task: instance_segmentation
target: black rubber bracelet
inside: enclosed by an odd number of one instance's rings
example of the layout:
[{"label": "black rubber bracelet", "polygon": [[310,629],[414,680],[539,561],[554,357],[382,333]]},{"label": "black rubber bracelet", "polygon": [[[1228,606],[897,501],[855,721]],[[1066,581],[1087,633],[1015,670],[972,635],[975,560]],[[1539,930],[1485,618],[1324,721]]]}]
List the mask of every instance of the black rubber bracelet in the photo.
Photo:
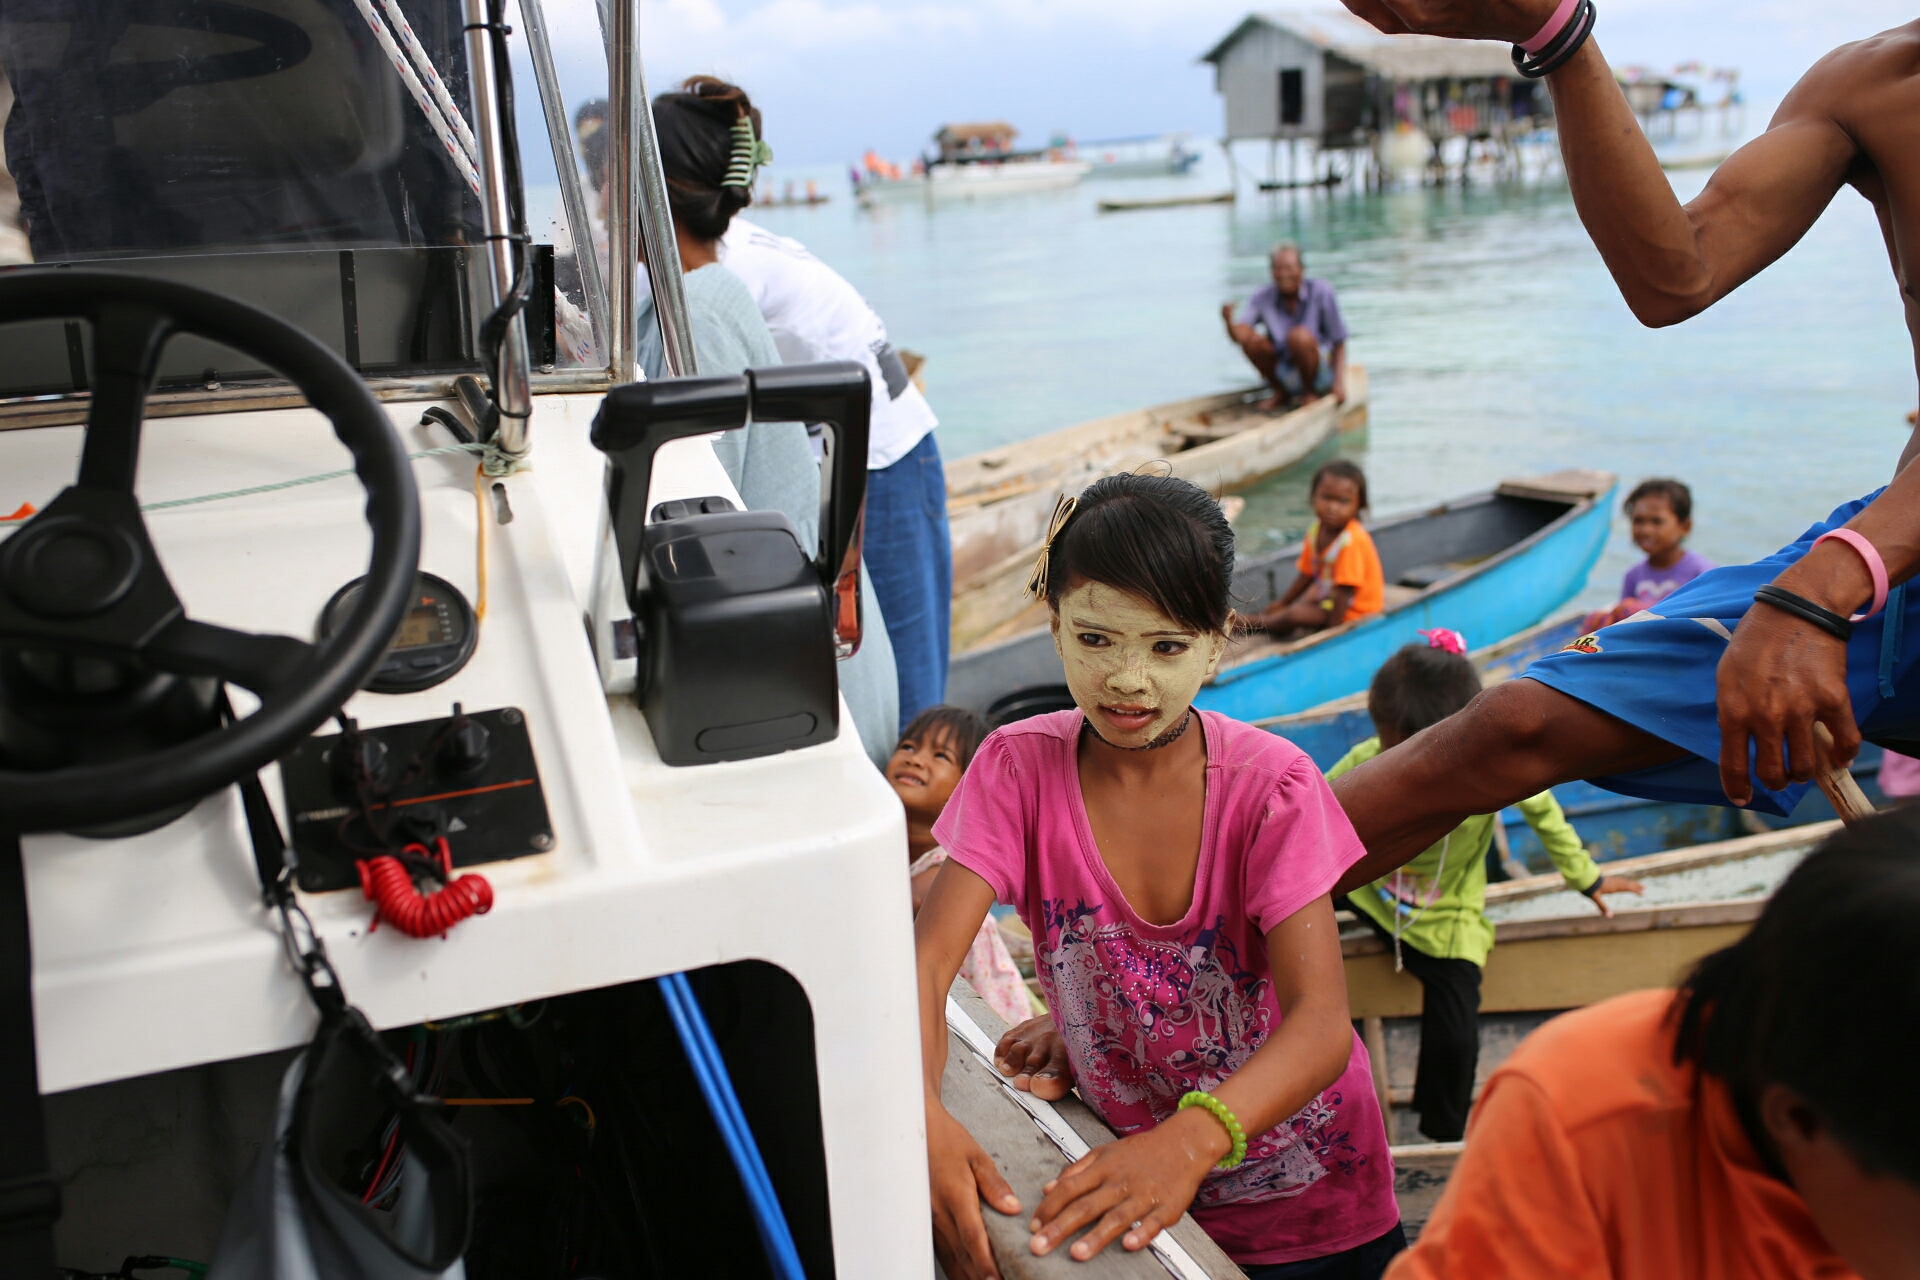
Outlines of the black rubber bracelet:
[{"label": "black rubber bracelet", "polygon": [[1790,591],[1768,584],[1759,588],[1754,595],[1755,602],[1767,604],[1813,625],[1845,643],[1851,640],[1853,626],[1848,618]]},{"label": "black rubber bracelet", "polygon": [[1530,55],[1518,44],[1511,51],[1514,68],[1524,77],[1531,79],[1543,78],[1562,66],[1574,56],[1592,33],[1597,19],[1597,12],[1592,0],[1584,0],[1575,15],[1552,41],[1536,54]]}]

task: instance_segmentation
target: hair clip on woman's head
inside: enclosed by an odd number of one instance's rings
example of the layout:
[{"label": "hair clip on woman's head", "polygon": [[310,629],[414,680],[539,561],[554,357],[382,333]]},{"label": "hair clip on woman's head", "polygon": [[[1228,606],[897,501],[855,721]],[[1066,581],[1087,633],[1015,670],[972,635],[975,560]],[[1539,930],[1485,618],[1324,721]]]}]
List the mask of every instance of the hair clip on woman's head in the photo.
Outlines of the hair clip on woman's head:
[{"label": "hair clip on woman's head", "polygon": [[769,144],[755,136],[752,120],[749,116],[742,115],[736,119],[732,127],[733,140],[729,168],[721,183],[722,187],[747,187],[752,185],[756,170],[772,161],[773,153]]},{"label": "hair clip on woman's head", "polygon": [[1044,599],[1048,596],[1050,556],[1053,544],[1078,506],[1078,495],[1063,494],[1058,498],[1042,545],[1027,584],[1027,594],[1034,599]]},{"label": "hair clip on woman's head", "polygon": [[1456,630],[1440,627],[1421,630],[1417,633],[1426,639],[1429,647],[1457,655],[1465,655],[1468,651],[1468,644],[1463,634]]}]

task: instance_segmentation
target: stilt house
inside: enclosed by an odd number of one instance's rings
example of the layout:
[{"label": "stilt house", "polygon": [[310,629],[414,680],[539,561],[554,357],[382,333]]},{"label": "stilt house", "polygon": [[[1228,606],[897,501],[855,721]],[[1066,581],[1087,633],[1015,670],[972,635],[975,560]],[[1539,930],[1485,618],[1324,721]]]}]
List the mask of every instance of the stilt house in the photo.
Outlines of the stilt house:
[{"label": "stilt house", "polygon": [[1464,41],[1416,35],[1385,35],[1344,10],[1251,13],[1200,59],[1215,68],[1216,87],[1225,102],[1225,140],[1301,141],[1326,151],[1368,148],[1380,136],[1403,124],[1421,131],[1437,146],[1452,137],[1498,140],[1537,129],[1551,114],[1546,92],[1514,71],[1508,44],[1490,41]]}]

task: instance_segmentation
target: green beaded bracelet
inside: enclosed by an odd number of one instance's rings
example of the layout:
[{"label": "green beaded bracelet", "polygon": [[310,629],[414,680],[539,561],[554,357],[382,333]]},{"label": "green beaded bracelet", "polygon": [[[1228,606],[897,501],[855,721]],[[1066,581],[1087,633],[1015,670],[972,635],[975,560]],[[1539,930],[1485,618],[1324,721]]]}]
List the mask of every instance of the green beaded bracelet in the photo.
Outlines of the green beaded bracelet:
[{"label": "green beaded bracelet", "polygon": [[1196,1106],[1206,1109],[1225,1128],[1233,1144],[1230,1153],[1219,1161],[1216,1167],[1220,1169],[1232,1169],[1243,1162],[1247,1149],[1247,1137],[1239,1121],[1227,1106],[1208,1092],[1195,1090],[1189,1092],[1180,1099],[1177,1110],[1184,1110],[1191,1106]]}]

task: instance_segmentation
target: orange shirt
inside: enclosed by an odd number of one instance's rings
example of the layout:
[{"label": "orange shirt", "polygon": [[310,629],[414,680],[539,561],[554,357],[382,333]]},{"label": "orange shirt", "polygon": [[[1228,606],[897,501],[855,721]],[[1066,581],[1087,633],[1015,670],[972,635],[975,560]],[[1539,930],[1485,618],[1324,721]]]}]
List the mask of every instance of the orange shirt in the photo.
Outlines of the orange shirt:
[{"label": "orange shirt", "polygon": [[1315,594],[1321,598],[1330,598],[1334,587],[1344,586],[1354,588],[1354,594],[1345,616],[1349,621],[1380,613],[1384,607],[1384,573],[1374,542],[1358,521],[1350,521],[1323,553],[1316,549],[1319,526],[1317,520],[1310,528],[1297,564],[1298,571],[1317,580]]},{"label": "orange shirt", "polygon": [[1555,1019],[1530,1036],[1489,1081],[1471,1117],[1464,1154],[1420,1239],[1388,1269],[1387,1280],[1542,1280],[1846,1280],[1856,1275],[1827,1245],[1795,1190],[1766,1173],[1741,1127],[1723,1084],[1672,1062],[1673,1025],[1665,1019],[1674,993],[1648,990],[1624,996]]}]

